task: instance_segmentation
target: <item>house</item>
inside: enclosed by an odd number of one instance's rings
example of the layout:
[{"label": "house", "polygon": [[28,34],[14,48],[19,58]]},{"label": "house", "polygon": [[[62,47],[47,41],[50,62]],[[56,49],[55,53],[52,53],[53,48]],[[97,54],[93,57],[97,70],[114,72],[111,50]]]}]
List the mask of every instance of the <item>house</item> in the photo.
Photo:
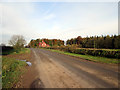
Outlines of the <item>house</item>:
[{"label": "house", "polygon": [[42,39],[42,42],[39,42],[39,47],[49,47],[48,43],[47,45]]}]

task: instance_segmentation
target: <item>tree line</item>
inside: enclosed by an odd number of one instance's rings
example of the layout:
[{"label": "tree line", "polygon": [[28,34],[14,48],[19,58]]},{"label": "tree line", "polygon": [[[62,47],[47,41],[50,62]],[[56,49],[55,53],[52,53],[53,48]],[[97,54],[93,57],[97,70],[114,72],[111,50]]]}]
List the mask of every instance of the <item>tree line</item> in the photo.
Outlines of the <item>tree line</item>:
[{"label": "tree line", "polygon": [[[120,35],[116,35],[108,36],[110,35],[105,36],[101,35],[103,36],[94,36],[81,38],[83,37],[79,36],[77,38],[73,38],[69,39],[66,41],[66,45],[72,45],[72,46],[74,45],[80,48],[99,48],[114,49],[120,49]],[[49,39],[43,38],[45,39],[38,39],[34,40],[32,39],[28,45],[28,47],[39,47],[39,42],[42,42],[42,40],[47,44],[51,46],[62,46],[64,45],[64,41],[59,39]],[[23,48],[26,43],[26,39],[25,41],[24,36],[20,35],[13,35],[9,41],[9,44],[13,46],[15,49],[18,48]]]},{"label": "tree line", "polygon": [[79,36],[76,38],[68,39],[66,43],[66,45],[74,45],[74,44],[79,46],[77,47],[84,48],[99,48],[114,49],[120,49],[120,35],[116,36],[118,35],[114,35],[110,36],[109,35],[105,36],[101,35],[103,36],[94,36],[82,38],[83,37]]},{"label": "tree line", "polygon": [[51,46],[60,46],[64,45],[64,41],[59,39],[38,39],[34,40],[32,39],[28,45],[30,47],[39,47],[39,42],[42,42],[42,40],[47,44]]}]

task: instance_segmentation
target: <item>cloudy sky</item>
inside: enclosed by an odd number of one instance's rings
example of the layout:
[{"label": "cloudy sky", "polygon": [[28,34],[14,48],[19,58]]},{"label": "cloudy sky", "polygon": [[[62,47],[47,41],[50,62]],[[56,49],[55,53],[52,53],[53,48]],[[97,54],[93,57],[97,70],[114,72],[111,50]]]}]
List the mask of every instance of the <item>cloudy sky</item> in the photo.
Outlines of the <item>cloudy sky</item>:
[{"label": "cloudy sky", "polygon": [[28,44],[31,39],[44,38],[55,39],[53,38],[65,40],[79,36],[79,35],[83,37],[90,36],[99,35],[118,35],[118,2],[18,2],[10,2],[6,3],[0,3],[0,27],[2,31],[1,36],[2,34],[2,40],[0,40],[0,43],[3,43],[8,44],[8,41],[12,35],[23,35],[27,41],[28,42]]}]

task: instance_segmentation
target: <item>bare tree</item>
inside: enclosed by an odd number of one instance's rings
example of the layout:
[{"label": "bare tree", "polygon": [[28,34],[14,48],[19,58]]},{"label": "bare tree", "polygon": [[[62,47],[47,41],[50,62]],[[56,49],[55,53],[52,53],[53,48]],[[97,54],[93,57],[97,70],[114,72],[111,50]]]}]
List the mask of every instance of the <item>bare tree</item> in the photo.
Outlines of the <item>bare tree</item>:
[{"label": "bare tree", "polygon": [[13,47],[18,49],[23,48],[26,43],[26,41],[22,35],[13,35],[9,41],[9,44],[13,46]]},{"label": "bare tree", "polygon": [[1,43],[0,46],[7,46],[3,43]]}]

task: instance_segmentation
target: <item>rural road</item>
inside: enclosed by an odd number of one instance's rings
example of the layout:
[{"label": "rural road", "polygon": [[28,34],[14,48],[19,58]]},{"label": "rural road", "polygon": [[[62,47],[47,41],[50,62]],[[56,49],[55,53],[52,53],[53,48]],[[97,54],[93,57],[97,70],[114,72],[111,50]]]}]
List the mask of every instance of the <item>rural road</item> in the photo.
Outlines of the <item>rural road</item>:
[{"label": "rural road", "polygon": [[39,85],[44,88],[117,88],[118,86],[118,70],[117,65],[113,65],[101,64],[93,62],[92,62],[78,58],[66,55],[61,54],[59,53],[46,50],[42,49],[32,48],[31,50],[33,54],[34,58],[34,63],[36,68],[39,73],[37,76],[38,78],[39,76],[39,82],[36,82],[36,87],[39,87]]}]

